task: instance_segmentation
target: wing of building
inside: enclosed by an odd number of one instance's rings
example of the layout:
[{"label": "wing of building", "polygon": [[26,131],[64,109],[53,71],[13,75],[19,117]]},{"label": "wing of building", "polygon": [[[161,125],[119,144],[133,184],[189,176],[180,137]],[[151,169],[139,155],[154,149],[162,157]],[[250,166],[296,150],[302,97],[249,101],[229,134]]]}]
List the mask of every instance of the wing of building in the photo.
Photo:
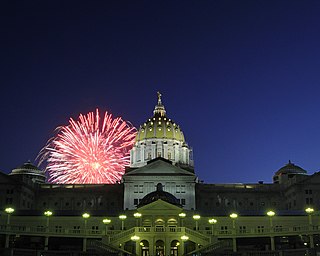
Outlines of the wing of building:
[{"label": "wing of building", "polygon": [[160,92],[152,115],[139,127],[134,145],[130,155],[130,163],[120,181],[115,184],[54,184],[46,183],[46,174],[29,161],[8,174],[0,173],[1,192],[0,247],[4,255],[26,255],[35,251],[48,255],[75,255],[81,251],[81,255],[137,255],[142,256],[219,255],[249,253],[253,255],[277,255],[289,252],[316,253],[320,244],[320,219],[319,215],[320,203],[320,173],[308,175],[307,171],[289,161],[286,165],[273,172],[273,183],[268,184],[261,182],[253,184],[207,184],[198,180],[194,168],[192,150],[187,143],[181,127],[167,115]]}]

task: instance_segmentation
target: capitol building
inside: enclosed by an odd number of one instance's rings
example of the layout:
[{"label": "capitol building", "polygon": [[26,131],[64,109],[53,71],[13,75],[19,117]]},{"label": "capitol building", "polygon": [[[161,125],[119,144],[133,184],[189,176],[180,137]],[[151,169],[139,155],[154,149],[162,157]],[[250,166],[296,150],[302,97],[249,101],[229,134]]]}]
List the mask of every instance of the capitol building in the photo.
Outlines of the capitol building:
[{"label": "capitol building", "polygon": [[102,255],[165,256],[204,255],[270,256],[275,255],[320,255],[320,173],[309,174],[303,169],[290,161],[282,167],[270,171],[273,183],[208,184],[199,180],[194,169],[193,152],[186,140],[182,129],[167,113],[159,92],[158,97],[151,117],[141,124],[138,130],[134,145],[130,153],[130,165],[126,169],[121,181],[116,184],[57,184],[47,183],[45,173],[29,161],[7,174],[0,172],[0,255],[46,256],[57,255],[71,256]]}]

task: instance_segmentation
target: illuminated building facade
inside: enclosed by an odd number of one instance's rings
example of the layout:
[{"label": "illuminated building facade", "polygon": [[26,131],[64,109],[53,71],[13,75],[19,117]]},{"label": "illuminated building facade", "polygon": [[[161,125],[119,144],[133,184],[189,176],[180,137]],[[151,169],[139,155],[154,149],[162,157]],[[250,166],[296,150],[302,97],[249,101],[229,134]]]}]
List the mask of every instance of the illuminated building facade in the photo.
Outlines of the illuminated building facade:
[{"label": "illuminated building facade", "polygon": [[320,174],[307,175],[306,171],[290,162],[275,172],[272,184],[260,182],[253,184],[207,184],[199,181],[194,171],[193,164],[192,151],[186,142],[181,127],[167,116],[160,94],[158,94],[158,101],[153,112],[153,116],[140,126],[134,146],[131,151],[131,165],[127,169],[120,183],[111,185],[105,184],[45,184],[45,174],[29,162],[14,170],[8,175],[0,172],[0,203],[1,207],[0,230],[0,246],[4,255],[23,255],[36,250],[43,255],[116,255],[123,254],[145,256],[216,255],[249,252],[253,255],[277,255],[281,252],[308,253],[316,253],[320,243],[320,219],[319,215],[320,203]]}]

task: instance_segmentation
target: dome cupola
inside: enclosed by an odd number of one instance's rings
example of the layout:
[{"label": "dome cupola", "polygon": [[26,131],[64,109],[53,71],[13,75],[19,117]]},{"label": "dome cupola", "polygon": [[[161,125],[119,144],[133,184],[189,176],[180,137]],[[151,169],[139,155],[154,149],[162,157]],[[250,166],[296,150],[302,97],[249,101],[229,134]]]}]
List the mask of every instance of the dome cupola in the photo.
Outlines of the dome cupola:
[{"label": "dome cupola", "polygon": [[289,162],[284,166],[277,171],[273,177],[273,182],[276,183],[283,183],[287,181],[291,178],[296,175],[306,175],[307,173],[307,171],[300,167],[296,165],[289,160]]},{"label": "dome cupola", "polygon": [[174,164],[178,164],[188,166],[189,168],[193,166],[192,151],[188,146],[185,140],[184,135],[179,125],[166,115],[166,111],[161,98],[161,92],[157,93],[158,100],[153,112],[153,116],[149,118],[139,127],[133,149],[131,151],[131,167],[141,167],[147,164],[147,162],[158,157],[161,157],[171,161]]},{"label": "dome cupola", "polygon": [[31,181],[34,183],[45,183],[46,177],[44,171],[41,170],[30,162],[30,160],[19,167],[16,168],[12,170],[12,171],[9,175],[15,176],[23,181]]}]

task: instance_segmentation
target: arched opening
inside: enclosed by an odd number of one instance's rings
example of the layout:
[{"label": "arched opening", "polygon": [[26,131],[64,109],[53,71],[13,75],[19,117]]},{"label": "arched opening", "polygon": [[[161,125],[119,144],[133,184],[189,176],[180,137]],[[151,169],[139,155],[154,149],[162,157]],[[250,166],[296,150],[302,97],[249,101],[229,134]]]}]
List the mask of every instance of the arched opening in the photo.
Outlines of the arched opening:
[{"label": "arched opening", "polygon": [[154,255],[159,256],[164,256],[164,241],[160,240],[157,240],[156,243],[156,254]]},{"label": "arched opening", "polygon": [[172,218],[168,220],[167,223],[167,227],[169,227],[170,231],[171,232],[175,232],[177,227],[177,220],[173,218]]},{"label": "arched opening", "polygon": [[162,232],[164,231],[165,221],[162,219],[157,219],[155,222],[155,231],[158,232]]},{"label": "arched opening", "polygon": [[140,242],[141,250],[141,256],[149,256],[150,252],[149,254],[149,242],[147,240],[143,240]]},{"label": "arched opening", "polygon": [[179,252],[178,254],[178,249],[180,245],[180,242],[178,240],[174,240],[171,242],[170,251],[170,256],[178,256]]}]

